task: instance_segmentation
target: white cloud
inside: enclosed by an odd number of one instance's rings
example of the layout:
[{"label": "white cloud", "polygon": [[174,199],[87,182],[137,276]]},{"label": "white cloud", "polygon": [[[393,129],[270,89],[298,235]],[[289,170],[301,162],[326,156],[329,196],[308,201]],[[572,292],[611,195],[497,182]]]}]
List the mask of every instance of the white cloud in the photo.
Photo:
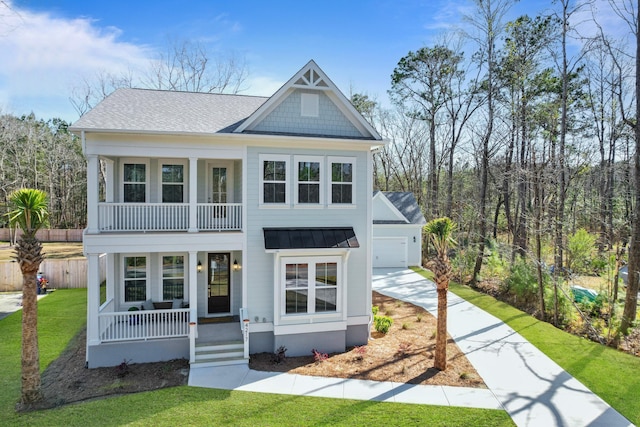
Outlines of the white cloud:
[{"label": "white cloud", "polygon": [[[120,41],[121,32],[116,28],[101,28],[96,26],[94,21],[85,18],[67,19],[53,16],[47,13],[28,11],[6,1],[0,3],[0,27],[7,29],[0,34],[0,90],[3,95],[0,101],[12,109],[19,109],[16,114],[27,113],[31,111],[41,114],[38,105],[25,105],[25,101],[33,103],[36,97],[49,97],[60,98],[60,111],[67,111],[70,106],[67,99],[75,83],[85,78],[89,78],[100,72],[120,73],[129,69],[141,67],[147,64],[150,50],[146,47]],[[53,105],[50,99],[44,104]]]}]

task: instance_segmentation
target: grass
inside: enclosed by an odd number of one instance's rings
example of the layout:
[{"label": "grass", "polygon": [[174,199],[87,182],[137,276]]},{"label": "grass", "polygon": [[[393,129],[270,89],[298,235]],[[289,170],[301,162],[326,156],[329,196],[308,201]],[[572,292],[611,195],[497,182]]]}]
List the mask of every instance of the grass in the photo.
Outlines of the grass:
[{"label": "grass", "polygon": [[[20,395],[20,360],[21,312],[19,311],[0,321],[0,336],[2,340],[0,355],[4,367],[0,371],[0,417],[2,426],[112,426],[121,425],[144,426],[204,425],[229,426],[297,426],[306,425],[357,426],[384,425],[395,426],[414,425],[447,426],[487,425],[496,426],[514,426],[513,422],[504,411],[374,402],[255,393],[198,388],[183,386],[80,403],[49,410],[20,414],[15,413],[14,406]],[[57,290],[39,301],[39,329],[40,357],[42,370],[59,355],[67,344],[84,325],[86,317],[86,289]]]},{"label": "grass", "polygon": [[[43,243],[43,251],[46,255],[46,259],[61,259],[80,258],[84,258],[83,249],[83,244],[80,242],[54,242],[52,243]],[[0,261],[11,261],[14,254],[13,247],[9,246],[9,242],[0,242]]]},{"label": "grass", "polygon": [[[474,290],[469,287],[451,282],[450,291],[505,322],[574,377],[635,424],[640,425],[640,401],[637,397],[640,393],[640,358],[610,348],[560,330],[492,297]],[[428,278],[432,278],[432,272],[416,269],[417,272]]]}]

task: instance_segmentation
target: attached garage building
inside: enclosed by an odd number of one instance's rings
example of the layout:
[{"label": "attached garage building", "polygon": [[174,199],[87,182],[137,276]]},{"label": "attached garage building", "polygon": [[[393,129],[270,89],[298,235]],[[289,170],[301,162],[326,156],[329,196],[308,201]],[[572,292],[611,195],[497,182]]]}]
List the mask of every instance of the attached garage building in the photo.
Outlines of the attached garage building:
[{"label": "attached garage building", "polygon": [[422,229],[426,221],[412,192],[386,192],[376,191],[373,195],[373,207],[372,211],[373,221],[373,268],[403,268],[421,265],[422,243]]}]

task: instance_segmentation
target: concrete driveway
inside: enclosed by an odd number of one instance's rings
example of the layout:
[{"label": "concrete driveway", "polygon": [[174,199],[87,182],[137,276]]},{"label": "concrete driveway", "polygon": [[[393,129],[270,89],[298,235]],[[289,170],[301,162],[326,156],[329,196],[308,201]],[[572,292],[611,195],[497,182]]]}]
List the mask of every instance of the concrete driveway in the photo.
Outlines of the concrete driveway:
[{"label": "concrete driveway", "polygon": [[[633,424],[588,389],[516,332],[500,320],[451,293],[448,293],[448,331],[496,397],[518,426],[559,426],[568,427],[591,426],[632,426]],[[434,283],[409,269],[375,269],[373,276],[373,290],[423,307],[435,316],[437,312],[437,297]]]},{"label": "concrete driveway", "polygon": [[[0,320],[17,311],[22,308],[22,292],[2,292],[0,295]],[[38,300],[47,295],[45,294],[41,295],[38,295]]]}]

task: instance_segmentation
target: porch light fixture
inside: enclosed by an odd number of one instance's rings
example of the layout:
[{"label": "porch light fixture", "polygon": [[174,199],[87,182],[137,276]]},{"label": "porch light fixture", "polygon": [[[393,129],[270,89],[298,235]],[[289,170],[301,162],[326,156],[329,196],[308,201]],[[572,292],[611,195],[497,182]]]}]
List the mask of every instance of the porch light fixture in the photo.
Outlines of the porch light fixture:
[{"label": "porch light fixture", "polygon": [[201,261],[198,261],[197,266],[197,272],[200,273],[202,272],[202,265]]},{"label": "porch light fixture", "polygon": [[241,267],[238,263],[237,260],[234,260],[233,266],[233,270],[235,271],[239,271]]}]

